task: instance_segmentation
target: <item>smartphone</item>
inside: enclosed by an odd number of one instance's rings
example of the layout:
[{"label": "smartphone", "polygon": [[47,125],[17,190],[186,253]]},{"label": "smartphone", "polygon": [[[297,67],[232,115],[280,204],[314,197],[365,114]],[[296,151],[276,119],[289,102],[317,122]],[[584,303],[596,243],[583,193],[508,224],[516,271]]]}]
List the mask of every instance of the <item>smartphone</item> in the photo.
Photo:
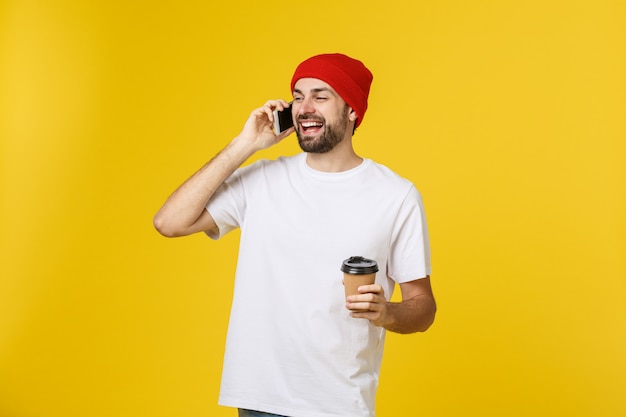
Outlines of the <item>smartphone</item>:
[{"label": "smartphone", "polygon": [[281,111],[275,110],[274,113],[274,130],[276,134],[280,134],[288,129],[293,126],[293,121],[292,117],[291,104],[293,103],[289,103],[289,107]]}]

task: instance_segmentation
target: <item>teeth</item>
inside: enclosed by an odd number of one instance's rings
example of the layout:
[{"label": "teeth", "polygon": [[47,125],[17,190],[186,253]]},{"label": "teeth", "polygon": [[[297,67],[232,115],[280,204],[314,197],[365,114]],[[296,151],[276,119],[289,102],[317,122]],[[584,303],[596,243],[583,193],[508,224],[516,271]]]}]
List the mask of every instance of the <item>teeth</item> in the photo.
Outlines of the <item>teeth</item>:
[{"label": "teeth", "polygon": [[322,126],[322,124],[318,122],[303,122],[302,125],[303,127],[307,128],[309,127]]}]

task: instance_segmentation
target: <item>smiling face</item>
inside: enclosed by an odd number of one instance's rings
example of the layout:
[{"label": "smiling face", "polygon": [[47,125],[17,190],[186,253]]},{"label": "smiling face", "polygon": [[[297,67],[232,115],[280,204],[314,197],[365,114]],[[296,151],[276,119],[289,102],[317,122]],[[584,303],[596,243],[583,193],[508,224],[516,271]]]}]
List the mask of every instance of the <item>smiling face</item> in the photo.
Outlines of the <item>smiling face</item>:
[{"label": "smiling face", "polygon": [[347,133],[351,134],[356,116],[352,110],[338,94],[325,82],[317,79],[309,78],[303,78],[296,82],[293,93],[294,99],[292,106],[292,110],[296,132],[300,146],[304,152],[313,153],[325,153],[330,151],[343,141]]}]

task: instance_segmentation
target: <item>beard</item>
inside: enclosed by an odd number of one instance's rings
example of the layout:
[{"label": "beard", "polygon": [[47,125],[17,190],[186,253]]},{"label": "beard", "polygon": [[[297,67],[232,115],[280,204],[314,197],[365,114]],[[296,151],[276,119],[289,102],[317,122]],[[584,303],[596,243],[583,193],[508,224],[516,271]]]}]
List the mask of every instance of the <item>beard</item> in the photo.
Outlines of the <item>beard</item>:
[{"label": "beard", "polygon": [[325,153],[329,152],[333,149],[344,139],[347,126],[347,113],[336,122],[332,124],[327,124],[324,118],[302,116],[298,118],[298,121],[307,120],[317,120],[323,122],[323,132],[319,137],[307,136],[300,131],[300,127],[296,128],[296,133],[299,145],[304,152],[311,153]]}]

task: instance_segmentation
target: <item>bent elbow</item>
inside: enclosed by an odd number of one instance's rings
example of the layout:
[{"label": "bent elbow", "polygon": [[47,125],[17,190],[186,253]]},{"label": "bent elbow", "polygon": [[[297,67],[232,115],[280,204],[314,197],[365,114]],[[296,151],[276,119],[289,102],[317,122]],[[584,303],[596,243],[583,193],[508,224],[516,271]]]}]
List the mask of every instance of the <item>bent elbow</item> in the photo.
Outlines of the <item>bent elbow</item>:
[{"label": "bent elbow", "polygon": [[162,236],[170,238],[176,237],[180,235],[176,231],[163,217],[160,213],[156,214],[153,219],[153,226]]},{"label": "bent elbow", "polygon": [[428,318],[423,324],[422,328],[418,331],[420,332],[424,332],[428,330],[433,324],[434,323],[437,309],[436,305],[433,301],[433,304]]},{"label": "bent elbow", "polygon": [[421,327],[416,331],[419,332],[425,332],[433,325],[434,321],[434,317],[431,317],[433,318],[429,321],[422,324]]},{"label": "bent elbow", "polygon": [[419,325],[416,329],[416,332],[426,332],[433,324],[435,319],[436,313],[437,307],[436,309],[436,304],[433,302],[431,307],[428,312],[419,323]]}]

